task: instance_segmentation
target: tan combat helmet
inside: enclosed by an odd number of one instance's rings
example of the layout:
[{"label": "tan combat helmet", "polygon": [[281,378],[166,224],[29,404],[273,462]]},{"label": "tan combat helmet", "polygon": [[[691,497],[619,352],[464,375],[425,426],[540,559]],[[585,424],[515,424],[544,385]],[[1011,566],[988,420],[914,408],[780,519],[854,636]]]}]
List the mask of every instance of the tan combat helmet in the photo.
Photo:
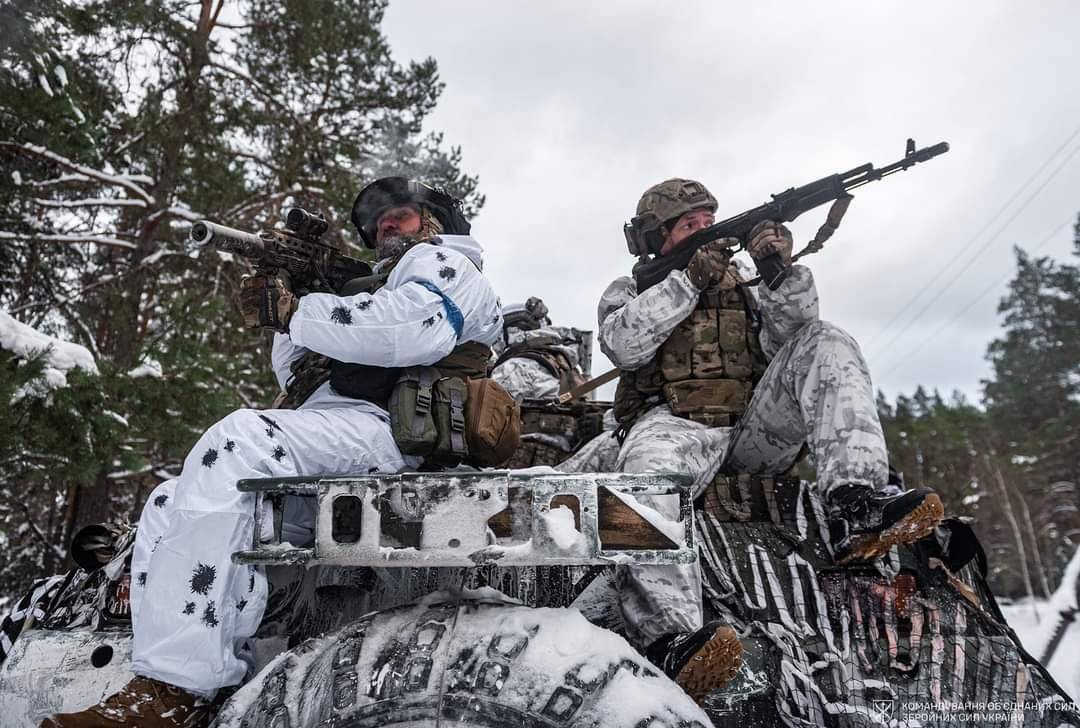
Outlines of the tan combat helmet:
[{"label": "tan combat helmet", "polygon": [[644,192],[638,203],[635,217],[623,227],[630,253],[637,256],[659,253],[666,232],[665,227],[686,213],[698,209],[707,209],[715,213],[718,207],[717,201],[701,182],[679,178],[672,178],[651,187]]}]

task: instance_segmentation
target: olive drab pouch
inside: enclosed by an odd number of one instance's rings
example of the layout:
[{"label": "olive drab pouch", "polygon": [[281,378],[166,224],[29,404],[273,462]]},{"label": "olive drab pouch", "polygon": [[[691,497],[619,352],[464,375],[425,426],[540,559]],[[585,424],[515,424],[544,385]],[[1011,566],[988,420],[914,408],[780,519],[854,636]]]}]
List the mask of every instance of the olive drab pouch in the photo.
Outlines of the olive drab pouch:
[{"label": "olive drab pouch", "polygon": [[466,402],[470,393],[465,380],[457,377],[441,377],[435,381],[433,389],[433,413],[437,437],[434,449],[428,456],[429,461],[454,465],[468,458],[470,446],[467,440]]},{"label": "olive drab pouch", "polygon": [[439,369],[431,367],[410,367],[403,371],[390,397],[388,408],[394,440],[403,454],[423,457],[429,463],[451,466],[464,462],[480,467],[504,464],[520,444],[520,409],[518,403],[494,380],[485,378],[467,379],[457,376],[443,376]]},{"label": "olive drab pouch", "polygon": [[480,466],[498,466],[507,462],[520,445],[521,425],[520,405],[507,391],[491,378],[468,379],[468,401],[465,417],[467,425],[468,446],[471,463]]},{"label": "olive drab pouch", "polygon": [[433,452],[439,439],[433,408],[435,404],[434,387],[438,372],[429,367],[409,367],[402,372],[390,396],[388,406],[393,437],[401,452],[406,455],[427,456]]}]

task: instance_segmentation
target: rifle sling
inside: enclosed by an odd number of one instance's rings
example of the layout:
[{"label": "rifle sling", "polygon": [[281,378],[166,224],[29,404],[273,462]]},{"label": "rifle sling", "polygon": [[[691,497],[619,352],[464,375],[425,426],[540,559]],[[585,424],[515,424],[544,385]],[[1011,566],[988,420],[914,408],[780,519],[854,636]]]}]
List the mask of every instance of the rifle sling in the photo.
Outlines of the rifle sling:
[{"label": "rifle sling", "polygon": [[793,263],[804,255],[818,252],[822,249],[825,242],[833,235],[840,224],[853,198],[851,194],[846,194],[833,201],[827,214],[825,222],[821,225],[813,239],[797,254],[792,257]]},{"label": "rifle sling", "polygon": [[620,369],[614,368],[605,373],[582,384],[560,395],[557,401],[561,404],[580,398],[584,395],[617,378],[620,373]]}]

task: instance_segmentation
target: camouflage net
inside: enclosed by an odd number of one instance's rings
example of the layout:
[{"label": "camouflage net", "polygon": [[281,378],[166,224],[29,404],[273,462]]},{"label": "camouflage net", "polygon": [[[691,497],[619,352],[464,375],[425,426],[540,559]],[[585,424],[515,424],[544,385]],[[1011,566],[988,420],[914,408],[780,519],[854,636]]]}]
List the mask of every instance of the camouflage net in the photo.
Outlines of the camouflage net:
[{"label": "camouflage net", "polygon": [[763,726],[1080,726],[1080,712],[1037,661],[1026,654],[1002,616],[984,579],[985,562],[975,539],[961,524],[945,524],[940,532],[953,538],[926,539],[912,546],[896,549],[878,564],[838,568],[829,556],[821,504],[805,482],[744,477],[718,478],[706,493],[697,515],[706,601],[713,618],[724,619],[740,630],[746,663],[738,679],[708,697],[706,707],[717,728]]}]

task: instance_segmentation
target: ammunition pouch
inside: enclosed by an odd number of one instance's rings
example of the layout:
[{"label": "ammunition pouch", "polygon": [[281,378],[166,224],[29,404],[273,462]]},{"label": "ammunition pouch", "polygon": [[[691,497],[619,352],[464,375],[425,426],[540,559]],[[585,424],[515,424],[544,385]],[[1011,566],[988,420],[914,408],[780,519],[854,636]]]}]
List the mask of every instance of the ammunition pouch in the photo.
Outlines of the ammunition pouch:
[{"label": "ammunition pouch", "polygon": [[481,467],[500,465],[509,459],[520,442],[520,411],[514,399],[495,381],[487,378],[466,379],[435,367],[410,367],[403,370],[389,398],[388,408],[393,436],[402,453],[422,457],[429,463],[451,466],[464,462]]},{"label": "ammunition pouch", "polygon": [[472,464],[482,466],[499,466],[508,461],[520,444],[521,426],[520,407],[511,395],[492,378],[470,379],[467,383],[468,400],[465,412],[466,435]]},{"label": "ammunition pouch", "polygon": [[750,382],[730,379],[693,379],[665,384],[663,391],[672,413],[709,426],[727,427],[734,426],[737,419],[747,408],[751,396],[752,386]]},{"label": "ammunition pouch", "polygon": [[523,468],[538,465],[555,466],[567,459],[583,445],[604,431],[604,416],[612,403],[583,400],[560,403],[552,399],[526,399],[520,403],[521,417],[521,444],[507,464],[508,468]]},{"label": "ammunition pouch", "polygon": [[569,447],[578,440],[577,431],[577,421],[574,415],[522,407],[522,434],[542,434],[554,438],[560,438]]}]

